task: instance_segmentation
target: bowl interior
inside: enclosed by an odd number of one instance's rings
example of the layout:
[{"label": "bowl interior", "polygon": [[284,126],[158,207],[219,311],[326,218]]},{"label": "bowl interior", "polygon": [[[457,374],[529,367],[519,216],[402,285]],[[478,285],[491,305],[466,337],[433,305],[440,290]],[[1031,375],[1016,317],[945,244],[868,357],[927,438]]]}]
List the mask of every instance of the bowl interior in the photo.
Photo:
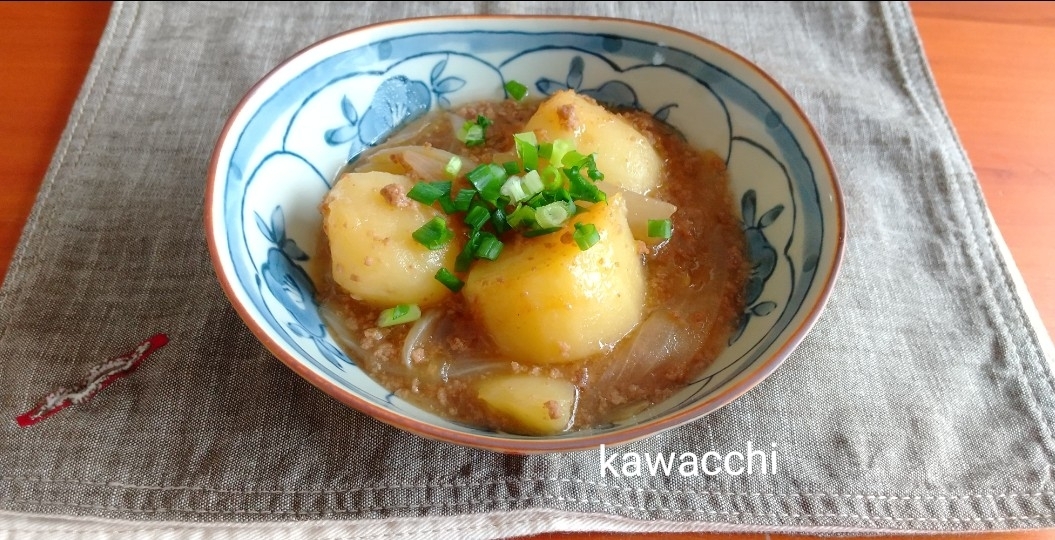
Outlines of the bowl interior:
[{"label": "bowl interior", "polygon": [[[423,435],[479,447],[519,452],[573,449],[623,442],[683,423],[724,405],[768,375],[794,348],[817,317],[831,287],[841,256],[844,224],[841,201],[831,165],[816,133],[788,95],[758,68],[728,50],[697,36],[662,27],[620,20],[517,17],[413,19],[367,27],[329,38],[293,56],[258,83],[233,113],[217,145],[210,170],[207,218],[209,243],[220,280],[237,311],[266,346],[293,369],[336,398],[382,420]],[[712,149],[726,159],[752,263],[745,310],[738,329],[717,361],[673,397],[621,422],[543,439],[495,433],[436,417],[406,402],[372,381],[338,348],[318,316],[313,285],[305,268],[312,263],[322,219],[317,208],[339,168],[361,151],[383,140],[393,129],[427,111],[482,99],[503,99],[505,81],[520,80],[535,97],[569,87],[606,103],[643,109],[675,126],[696,146]]]}]

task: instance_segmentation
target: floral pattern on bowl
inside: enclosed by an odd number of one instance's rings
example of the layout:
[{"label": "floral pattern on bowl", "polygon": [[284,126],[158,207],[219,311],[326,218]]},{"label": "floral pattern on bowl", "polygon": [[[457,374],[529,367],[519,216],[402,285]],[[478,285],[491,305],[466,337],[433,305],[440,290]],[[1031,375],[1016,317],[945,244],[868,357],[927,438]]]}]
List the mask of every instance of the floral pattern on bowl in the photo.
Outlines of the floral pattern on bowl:
[{"label": "floral pattern on bowl", "polygon": [[[530,18],[488,18],[476,20],[470,31],[455,18],[414,20],[360,29],[318,43],[278,67],[255,87],[231,117],[214,154],[208,200],[209,239],[217,271],[233,304],[265,344],[296,371],[342,401],[411,431],[464,444],[522,452],[589,447],[600,442],[621,442],[685,422],[727,403],[776,368],[815,320],[833,282],[842,251],[843,211],[831,166],[818,138],[791,99],[762,72],[728,51],[692,35],[631,21],[544,19],[547,31],[535,31]],[[314,287],[304,267],[315,251],[321,220],[317,207],[341,166],[400,126],[430,110],[481,99],[503,99],[507,80],[524,81],[537,96],[570,87],[606,103],[646,110],[671,124],[698,146],[712,149],[726,159],[752,263],[745,311],[725,353],[682,392],[626,421],[542,440],[492,433],[435,417],[398,398],[368,378],[334,342],[322,324],[313,298]]]}]

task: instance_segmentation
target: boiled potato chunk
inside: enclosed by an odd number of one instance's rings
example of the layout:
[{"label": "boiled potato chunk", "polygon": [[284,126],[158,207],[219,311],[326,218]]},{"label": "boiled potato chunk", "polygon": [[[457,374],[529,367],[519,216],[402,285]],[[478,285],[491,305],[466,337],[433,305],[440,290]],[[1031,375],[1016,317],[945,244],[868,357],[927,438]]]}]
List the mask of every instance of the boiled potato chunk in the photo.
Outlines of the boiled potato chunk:
[{"label": "boiled potato chunk", "polygon": [[[533,238],[519,238],[508,243],[496,261],[479,260],[471,269],[462,292],[474,315],[501,351],[513,360],[535,363],[559,363],[575,361],[600,352],[616,343],[636,326],[642,317],[645,289],[643,264],[626,220],[626,208],[623,198],[617,195],[575,216],[560,231]],[[583,252],[572,238],[575,222],[594,224],[601,240]]]},{"label": "boiled potato chunk", "polygon": [[526,130],[534,131],[540,141],[552,142],[557,139],[571,140],[581,154],[596,153],[596,164],[605,177],[606,181],[628,190],[644,195],[659,184],[662,171],[662,160],[647,138],[625,119],[610,112],[590,98],[565,90],[554,94],[542,104],[526,125]]},{"label": "boiled potato chunk", "polygon": [[411,237],[414,231],[441,212],[433,208],[399,196],[408,192],[415,184],[405,176],[376,171],[361,173],[350,173],[342,176],[325,198],[321,208],[324,218],[323,226],[329,241],[334,281],[348,292],[352,297],[378,307],[388,307],[403,303],[412,303],[424,307],[438,302],[452,292],[433,277],[442,266],[452,267],[459,248],[454,241],[437,250],[430,250]]},{"label": "boiled potato chunk", "polygon": [[513,433],[528,435],[547,435],[566,431],[572,422],[576,405],[577,389],[573,384],[567,381],[529,375],[502,375],[488,378],[477,384],[478,397],[493,411],[502,417],[502,428]]}]

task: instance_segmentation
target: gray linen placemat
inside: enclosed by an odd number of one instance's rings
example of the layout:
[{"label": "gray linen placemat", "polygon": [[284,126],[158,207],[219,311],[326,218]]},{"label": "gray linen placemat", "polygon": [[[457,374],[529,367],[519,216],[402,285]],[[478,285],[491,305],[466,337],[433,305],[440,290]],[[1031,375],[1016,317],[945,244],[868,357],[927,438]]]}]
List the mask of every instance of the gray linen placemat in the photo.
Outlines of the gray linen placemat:
[{"label": "gray linen placemat", "polygon": [[[376,535],[475,538],[567,529],[642,531],[680,530],[929,531],[1054,527],[1055,386],[1042,346],[1050,344],[1028,315],[977,185],[934,88],[907,4],[535,2],[369,3],[117,4],[0,294],[0,440],[0,531],[9,537],[52,538],[79,531],[112,536],[229,538],[282,533],[285,537],[340,538]],[[623,448],[619,452],[744,452],[748,443],[779,455],[775,474],[615,478],[604,475],[599,452],[517,457],[461,448],[408,435],[345,407],[303,381],[265,351],[235,314],[214,279],[203,234],[203,198],[207,161],[226,116],[255,81],[287,56],[325,36],[367,23],[409,16],[523,12],[592,14],[652,21],[681,28],[725,44],[767,69],[801,104],[827,142],[845,190],[850,239],[841,276],[821,321],[780,370],[734,403],[697,422]],[[157,332],[171,341],[98,396],[22,429],[14,420],[55,387],[75,385],[95,363],[124,354]]]}]

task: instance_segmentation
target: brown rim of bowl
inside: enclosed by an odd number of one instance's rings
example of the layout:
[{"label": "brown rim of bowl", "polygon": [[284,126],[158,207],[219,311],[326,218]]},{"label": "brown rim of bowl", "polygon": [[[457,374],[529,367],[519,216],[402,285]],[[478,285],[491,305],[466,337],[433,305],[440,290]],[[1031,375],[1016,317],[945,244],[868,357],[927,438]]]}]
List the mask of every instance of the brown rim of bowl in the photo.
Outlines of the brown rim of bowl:
[{"label": "brown rim of bowl", "polygon": [[[816,129],[790,94],[767,73],[748,59],[720,44],[687,31],[655,23],[607,17],[547,15],[465,15],[409,18],[366,25],[322,39],[298,51],[281,62],[253,85],[231,112],[217,140],[210,160],[205,198],[205,230],[213,269],[229,301],[245,324],[269,351],[293,371],[330,396],[361,412],[397,428],[428,438],[465,446],[512,454],[531,454],[585,450],[595,448],[602,444],[616,446],[644,438],[695,420],[733,401],[756,385],[779,367],[800,343],[819,317],[829,298],[843,259],[846,229],[843,197],[831,158]],[[827,276],[818,294],[818,300],[785,342],[768,361],[759,362],[747,376],[740,376],[739,382],[683,410],[644,423],[605,433],[574,438],[505,438],[466,433],[444,428],[390,411],[363,399],[319,375],[289,354],[250,316],[246,307],[239,301],[231,282],[219,262],[212,212],[219,154],[234,119],[266,80],[296,58],[325,43],[354,33],[390,26],[465,19],[504,20],[556,20],[597,21],[674,33],[725,53],[762,77],[788,102],[804,125],[822,157],[829,176],[835,205],[836,245]]]}]

